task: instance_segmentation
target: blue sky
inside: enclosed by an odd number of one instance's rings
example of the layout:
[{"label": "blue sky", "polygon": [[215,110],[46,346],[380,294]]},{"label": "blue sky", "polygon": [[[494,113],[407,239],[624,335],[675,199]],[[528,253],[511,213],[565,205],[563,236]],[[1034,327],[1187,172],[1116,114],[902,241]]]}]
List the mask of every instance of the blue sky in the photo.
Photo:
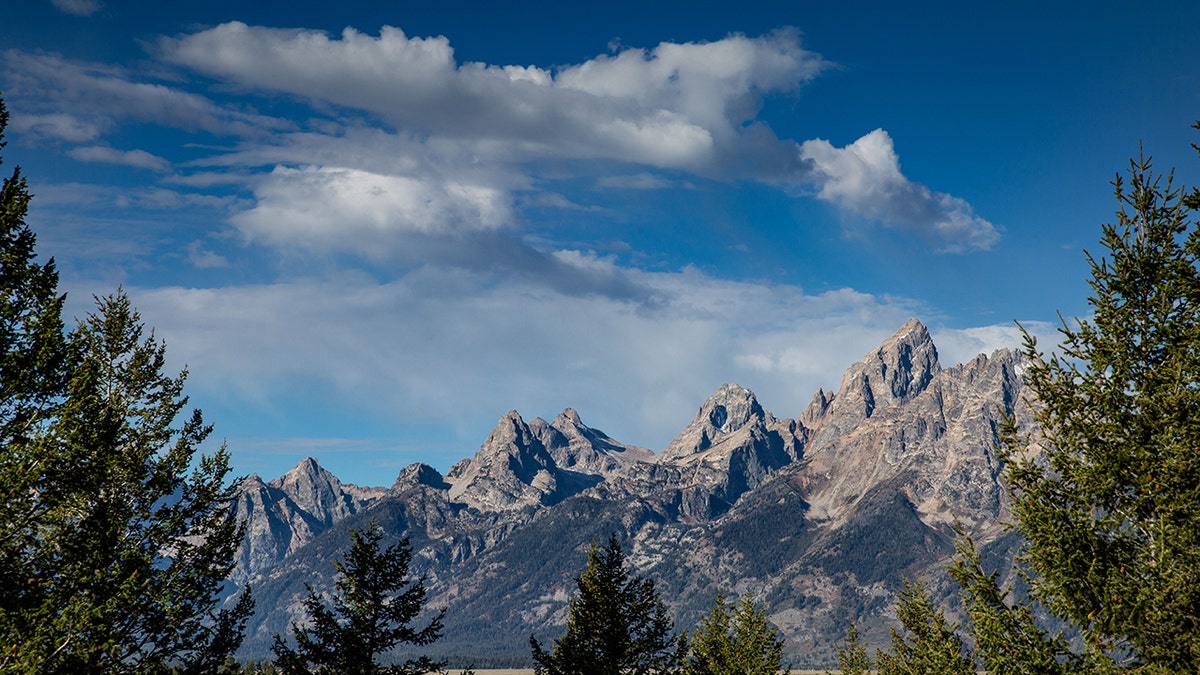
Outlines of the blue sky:
[{"label": "blue sky", "polygon": [[1186,185],[1198,183],[1193,122],[1200,117],[1200,6],[1189,3],[1034,3],[620,2],[585,8],[556,3],[176,2],[34,0],[6,13],[0,28],[0,88],[12,116],[4,160],[24,167],[35,197],[29,218],[43,254],[56,257],[73,314],[88,312],[90,297],[123,286],[167,345],[173,367],[190,367],[189,393],[233,451],[237,471],[275,477],[309,454],[350,483],[390,484],[400,467],[421,460],[442,469],[473,452],[505,410],[549,419],[566,406],[622,442],[661,450],[719,384],[736,380],[779,416],[796,416],[818,387],[837,388],[842,370],[913,315],[929,324],[947,365],[1016,341],[1014,319],[1049,337],[1057,314],[1086,315],[1086,249],[1116,209],[1109,183],[1141,146]]}]

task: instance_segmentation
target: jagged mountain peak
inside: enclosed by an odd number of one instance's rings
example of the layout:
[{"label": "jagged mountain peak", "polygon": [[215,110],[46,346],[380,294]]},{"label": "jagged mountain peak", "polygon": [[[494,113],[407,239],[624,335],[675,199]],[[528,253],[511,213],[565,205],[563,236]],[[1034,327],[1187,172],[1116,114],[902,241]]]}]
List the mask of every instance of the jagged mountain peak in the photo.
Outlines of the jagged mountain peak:
[{"label": "jagged mountain peak", "polygon": [[[495,427],[472,459],[456,464],[446,476],[451,500],[472,506],[481,511],[500,511],[523,508],[527,506],[552,503],[562,498],[563,488],[559,484],[559,468],[538,436],[514,409],[500,417]],[[532,425],[538,429],[547,427],[543,419],[538,418]]]},{"label": "jagged mountain peak", "polygon": [[703,403],[693,420],[655,460],[661,464],[689,462],[717,446],[724,446],[735,437],[740,438],[744,435],[761,435],[766,427],[775,423],[775,418],[760,405],[752,391],[734,383],[723,384]]},{"label": "jagged mountain peak", "polygon": [[568,407],[557,415],[551,425],[557,428],[564,426],[582,427],[583,424],[577,411],[573,408]]},{"label": "jagged mountain peak", "polygon": [[414,463],[402,469],[389,492],[398,492],[421,485],[437,489],[448,489],[449,487],[441,473],[431,466],[423,463]]},{"label": "jagged mountain peak", "polygon": [[837,394],[829,402],[824,415],[805,420],[806,424],[814,423],[819,425],[823,416],[833,418],[837,427],[844,430],[872,416],[876,411],[896,403],[910,400],[922,392],[941,370],[936,347],[926,326],[915,318],[909,320],[897,331],[846,371]]},{"label": "jagged mountain peak", "polygon": [[728,383],[720,386],[717,391],[706,400],[698,413],[697,420],[703,418],[717,430],[722,433],[729,433],[737,430],[754,420],[765,418],[767,414],[757,400],[753,392],[735,383]]},{"label": "jagged mountain peak", "polygon": [[[978,542],[1005,544],[998,523],[1006,507],[994,449],[1000,410],[1030,424],[1019,356],[1003,350],[942,370],[927,327],[913,319],[848,369],[840,390],[819,389],[797,420],[773,417],[748,389],[732,383],[721,386],[700,407],[690,424],[661,455],[621,444],[585,424],[574,409],[526,423],[515,410],[502,415],[478,452],[440,477],[435,469],[416,463],[403,470],[391,494],[368,508],[395,533],[412,532],[419,573],[428,575],[433,603],[450,608],[447,636],[454,650],[507,652],[532,633],[560,631],[571,584],[588,541],[617,532],[631,543],[631,564],[663,581],[680,617],[695,617],[701,609],[695,601],[721,589],[755,586],[789,590],[766,601],[773,620],[799,653],[832,659],[830,615],[854,616],[880,635],[886,619],[878,603],[864,606],[863,597],[885,597],[899,582],[942,567],[951,551],[949,523],[961,522]],[[261,645],[286,625],[300,579],[332,586],[327,564],[335,537],[345,538],[341,528],[328,528],[273,488],[243,491],[244,508],[258,511],[243,549],[244,568],[265,570],[258,578],[264,617],[255,631]],[[293,471],[319,475],[314,462]]]},{"label": "jagged mountain peak", "polygon": [[519,437],[528,434],[528,426],[519,413],[515,410],[510,410],[500,417],[489,438],[506,439]]},{"label": "jagged mountain peak", "polygon": [[721,436],[734,433],[756,421],[765,421],[769,415],[760,405],[752,391],[734,383],[727,383],[720,386],[701,406],[692,422],[677,436],[660,456],[660,460],[674,459],[707,449]]},{"label": "jagged mountain peak", "polygon": [[334,475],[326,470],[313,457],[305,457],[293,468],[275,480],[270,481],[269,485],[281,490],[308,510],[321,509],[323,504],[332,493],[340,491],[341,483]]},{"label": "jagged mountain peak", "polygon": [[926,326],[915,318],[911,318],[898,330],[874,351],[865,356],[861,362],[877,372],[884,386],[881,392],[876,392],[877,400],[881,393],[891,400],[905,400],[910,399],[924,389],[940,369],[937,349]]},{"label": "jagged mountain peak", "polygon": [[654,453],[644,448],[622,444],[614,440],[602,431],[585,425],[574,408],[566,408],[556,416],[553,422],[547,423],[539,418],[530,424],[531,431],[542,443],[560,468],[595,476],[613,476],[636,462],[651,461]]}]

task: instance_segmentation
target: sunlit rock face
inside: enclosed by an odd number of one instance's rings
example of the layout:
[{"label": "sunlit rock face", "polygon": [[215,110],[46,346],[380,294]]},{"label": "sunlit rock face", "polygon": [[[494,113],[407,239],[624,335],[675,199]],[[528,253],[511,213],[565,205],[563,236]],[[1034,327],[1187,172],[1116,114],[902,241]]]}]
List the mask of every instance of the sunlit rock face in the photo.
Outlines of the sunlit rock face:
[{"label": "sunlit rock face", "polygon": [[310,457],[302,460],[291,470],[275,480],[266,483],[257,475],[252,475],[243,482],[236,504],[236,518],[246,524],[246,534],[231,581],[241,584],[258,573],[266,570],[306,544],[337,522],[362,510],[380,498],[387,491],[382,488],[366,487],[344,484]]}]

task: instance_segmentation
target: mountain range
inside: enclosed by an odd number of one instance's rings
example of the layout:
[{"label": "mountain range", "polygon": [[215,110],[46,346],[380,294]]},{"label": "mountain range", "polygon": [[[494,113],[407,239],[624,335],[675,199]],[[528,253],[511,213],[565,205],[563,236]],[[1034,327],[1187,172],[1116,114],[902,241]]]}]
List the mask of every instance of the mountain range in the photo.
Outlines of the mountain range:
[{"label": "mountain range", "polygon": [[735,384],[724,384],[701,405],[694,420],[661,452],[621,443],[584,423],[570,407],[551,420],[525,421],[515,410],[504,414],[475,454],[442,473],[420,463],[404,468],[389,488],[344,485],[309,457],[271,483],[252,475],[243,485],[237,511],[249,523],[234,582],[251,582],[258,607],[242,650],[261,657],[274,633],[287,634],[290,622],[304,619],[300,602],[309,588],[328,593],[334,584],[332,562],[349,544],[348,528],[378,523],[390,538],[410,537],[414,571],[426,578],[430,607],[447,609],[445,634],[428,652],[494,665],[526,665],[530,634],[547,643],[562,633],[569,599],[589,545],[616,532],[637,572],[653,579],[682,631],[692,627],[718,594],[753,594],[786,640],[788,653],[797,665],[833,663],[835,643],[853,619],[870,642],[884,643],[893,594],[905,578],[929,578],[939,598],[952,595],[941,571],[952,553],[956,521],[995,562],[1011,556],[1017,541],[1003,526],[1008,502],[996,453],[999,426],[1006,415],[1028,428],[1030,417],[1022,380],[1023,356],[1004,349],[943,369],[928,330],[915,318],[846,371],[836,392],[818,391],[796,418],[780,418],[765,409],[751,391]]}]

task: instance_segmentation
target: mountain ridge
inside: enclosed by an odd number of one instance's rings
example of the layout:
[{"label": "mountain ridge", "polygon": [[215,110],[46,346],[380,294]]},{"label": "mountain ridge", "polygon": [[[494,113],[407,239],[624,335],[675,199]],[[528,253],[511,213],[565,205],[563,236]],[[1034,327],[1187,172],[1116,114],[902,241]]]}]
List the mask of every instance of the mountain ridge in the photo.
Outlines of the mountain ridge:
[{"label": "mountain ridge", "polygon": [[[718,592],[757,592],[794,653],[804,653],[813,664],[828,663],[847,620],[857,618],[869,639],[883,641],[887,601],[903,577],[924,575],[945,562],[952,548],[951,522],[960,521],[981,545],[1007,545],[999,523],[1007,508],[994,449],[1001,415],[1028,421],[1018,352],[1004,349],[943,370],[927,328],[914,318],[847,370],[836,393],[819,390],[796,418],[775,418],[749,390],[731,382],[720,387],[700,406],[694,419],[659,453],[621,443],[584,424],[576,410],[567,407],[549,423],[539,417],[527,424],[515,410],[503,415],[474,456],[458,462],[444,476],[428,465],[414,464],[401,471],[392,487],[321,531],[297,534],[281,559],[254,572],[262,599],[246,645],[252,651],[297,616],[299,582],[329,586],[329,563],[349,527],[361,527],[373,517],[392,537],[409,536],[414,550],[414,571],[426,575],[432,604],[448,608],[446,637],[435,648],[447,654],[490,655],[525,662],[528,634],[554,637],[564,621],[567,599],[589,542],[617,533],[638,571],[655,578],[684,630],[690,626]],[[242,494],[257,495],[246,507],[269,508],[260,478]]]}]

